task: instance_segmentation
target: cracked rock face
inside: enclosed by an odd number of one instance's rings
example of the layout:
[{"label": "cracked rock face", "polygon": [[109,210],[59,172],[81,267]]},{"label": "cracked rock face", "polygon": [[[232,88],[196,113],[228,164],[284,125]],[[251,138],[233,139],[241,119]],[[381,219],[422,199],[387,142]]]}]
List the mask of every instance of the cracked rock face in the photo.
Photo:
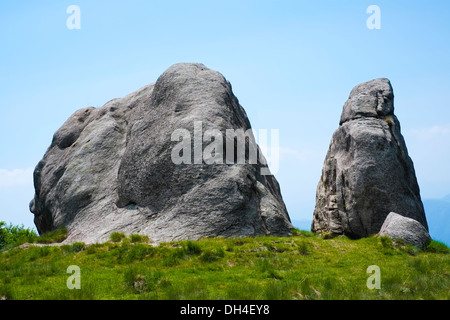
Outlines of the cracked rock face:
[{"label": "cracked rock face", "polygon": [[428,230],[427,223],[412,160],[410,158],[400,128],[400,124],[394,113],[394,97],[392,88],[388,79],[377,79],[357,85],[351,92],[343,108],[339,127],[334,134],[323,166],[322,175],[317,187],[316,202],[312,226],[312,232],[327,232],[337,235],[343,234],[353,238],[359,238],[378,233],[389,213],[394,212],[418,221]]},{"label": "cracked rock face", "polygon": [[[247,131],[251,127],[245,112],[234,95],[229,82],[219,73],[211,70],[200,64],[176,64],[160,76],[156,83],[144,87],[122,98],[111,100],[100,108],[90,107],[76,111],[54,135],[51,145],[34,171],[35,196],[30,205],[39,233],[44,233],[66,225],[69,235],[66,242],[81,241],[88,243],[108,240],[111,233],[115,231],[145,234],[157,242],[220,236],[289,235],[292,228],[281,194],[278,183],[272,175],[261,175],[261,168],[266,167],[265,160],[256,164],[220,163],[187,163],[175,164],[171,157],[173,149],[181,140],[173,141],[172,134],[177,130],[183,130],[193,138],[195,123],[202,123],[201,130],[214,130],[225,135],[227,129]],[[202,147],[208,146],[209,139],[204,139]],[[224,160],[228,150],[224,147]]]}]

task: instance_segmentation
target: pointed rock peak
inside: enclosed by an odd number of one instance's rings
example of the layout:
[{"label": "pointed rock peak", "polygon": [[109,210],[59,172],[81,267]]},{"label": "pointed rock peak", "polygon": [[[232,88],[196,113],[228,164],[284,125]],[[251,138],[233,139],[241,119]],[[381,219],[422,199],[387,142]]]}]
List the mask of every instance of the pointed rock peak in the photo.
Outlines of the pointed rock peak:
[{"label": "pointed rock peak", "polygon": [[367,117],[379,118],[388,116],[394,114],[394,96],[392,87],[390,81],[385,78],[376,79],[362,83],[353,88],[349,97],[344,106],[340,121],[340,125],[348,121],[360,118]]},{"label": "pointed rock peak", "polygon": [[408,154],[406,145],[400,130],[400,123],[394,114],[393,91],[388,79],[376,79],[359,85],[354,88],[344,106],[339,128],[334,132],[322,171],[322,175],[318,185],[312,231],[321,233],[344,234],[353,238],[359,238],[378,233],[388,214],[394,212],[418,221],[427,229],[427,223],[413,164]]}]

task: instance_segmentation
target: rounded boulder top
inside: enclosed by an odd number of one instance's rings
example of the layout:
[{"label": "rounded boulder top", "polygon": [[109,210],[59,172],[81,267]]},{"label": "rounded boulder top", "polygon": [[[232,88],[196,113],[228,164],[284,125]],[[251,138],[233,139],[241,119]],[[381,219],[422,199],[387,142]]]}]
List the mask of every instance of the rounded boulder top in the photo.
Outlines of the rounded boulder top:
[{"label": "rounded boulder top", "polygon": [[340,125],[348,121],[364,117],[385,117],[394,113],[394,96],[392,87],[388,78],[380,78],[362,83],[353,88],[348,99],[344,105],[340,121]]}]

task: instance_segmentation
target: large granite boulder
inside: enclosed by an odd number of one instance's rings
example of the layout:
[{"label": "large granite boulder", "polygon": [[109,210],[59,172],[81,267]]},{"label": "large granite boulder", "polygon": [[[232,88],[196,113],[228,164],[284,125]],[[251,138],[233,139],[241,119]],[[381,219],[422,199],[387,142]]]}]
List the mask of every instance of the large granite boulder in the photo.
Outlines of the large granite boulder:
[{"label": "large granite boulder", "polygon": [[329,149],[325,159],[321,177],[317,187],[316,203],[312,225],[312,232],[324,232],[336,235],[344,234],[352,238],[359,238],[378,233],[388,214],[394,212],[418,221],[428,230],[427,223],[412,160],[410,158],[400,128],[400,124],[394,113],[394,95],[389,79],[376,79],[358,85],[351,92],[343,108],[339,127],[333,135]]},{"label": "large granite boulder", "polygon": [[428,232],[423,225],[419,222],[411,218],[405,217],[391,211],[387,217],[380,230],[379,235],[382,236],[386,236],[394,240],[401,239],[410,244],[422,249],[432,240]]},{"label": "large granite boulder", "polygon": [[[251,129],[249,120],[232,91],[230,83],[219,73],[211,70],[200,64],[176,64],[162,74],[156,82],[122,98],[111,100],[100,108],[89,107],[75,112],[54,135],[51,145],[34,171],[35,196],[30,205],[39,233],[44,233],[65,225],[70,233],[66,242],[79,241],[94,242],[107,240],[113,231],[145,234],[155,241],[168,241],[220,236],[289,235],[292,227],[276,179],[269,174],[266,162],[251,134],[232,136],[225,135],[228,129],[238,133]],[[242,157],[237,148],[242,137],[247,148]],[[258,156],[256,161],[249,156],[256,150]]]}]

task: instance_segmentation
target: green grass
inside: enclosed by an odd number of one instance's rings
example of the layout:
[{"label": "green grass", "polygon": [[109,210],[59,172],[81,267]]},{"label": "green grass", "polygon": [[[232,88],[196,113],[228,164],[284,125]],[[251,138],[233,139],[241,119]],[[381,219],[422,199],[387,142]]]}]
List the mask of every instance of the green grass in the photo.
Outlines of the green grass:
[{"label": "green grass", "polygon": [[23,225],[17,226],[11,223],[7,224],[5,221],[0,221],[0,251],[4,251],[21,245],[25,243],[31,243],[46,244],[59,243],[66,239],[68,231],[67,228],[63,227],[54,230],[39,236],[35,231],[24,227]]},{"label": "green grass", "polygon": [[120,232],[112,232],[110,236],[110,240],[114,242],[119,242],[123,240],[126,236],[124,233]]},{"label": "green grass", "polygon": [[[293,237],[264,237],[229,239],[220,238],[164,243],[154,247],[137,237],[127,237],[101,244],[87,245],[81,243],[59,246],[33,246],[26,249],[16,248],[0,252],[0,298],[13,299],[267,299],[271,300],[282,299],[450,299],[450,256],[447,246],[434,241],[423,251],[382,237],[351,240],[344,237],[325,239],[308,232],[297,231]],[[72,265],[80,266],[81,289],[68,290],[66,282],[71,275],[67,273],[67,268]],[[369,290],[366,284],[371,274],[366,273],[370,265],[378,265],[381,273],[381,289]]]},{"label": "green grass", "polygon": [[33,240],[34,243],[46,244],[57,243],[61,242],[67,238],[67,234],[68,232],[67,228],[63,227],[59,228],[39,236],[34,239]]},{"label": "green grass", "polygon": [[38,237],[37,233],[33,230],[26,228],[22,225],[16,226],[11,223],[7,224],[5,221],[0,221],[0,250],[6,250],[19,245],[26,242],[32,242]]}]

